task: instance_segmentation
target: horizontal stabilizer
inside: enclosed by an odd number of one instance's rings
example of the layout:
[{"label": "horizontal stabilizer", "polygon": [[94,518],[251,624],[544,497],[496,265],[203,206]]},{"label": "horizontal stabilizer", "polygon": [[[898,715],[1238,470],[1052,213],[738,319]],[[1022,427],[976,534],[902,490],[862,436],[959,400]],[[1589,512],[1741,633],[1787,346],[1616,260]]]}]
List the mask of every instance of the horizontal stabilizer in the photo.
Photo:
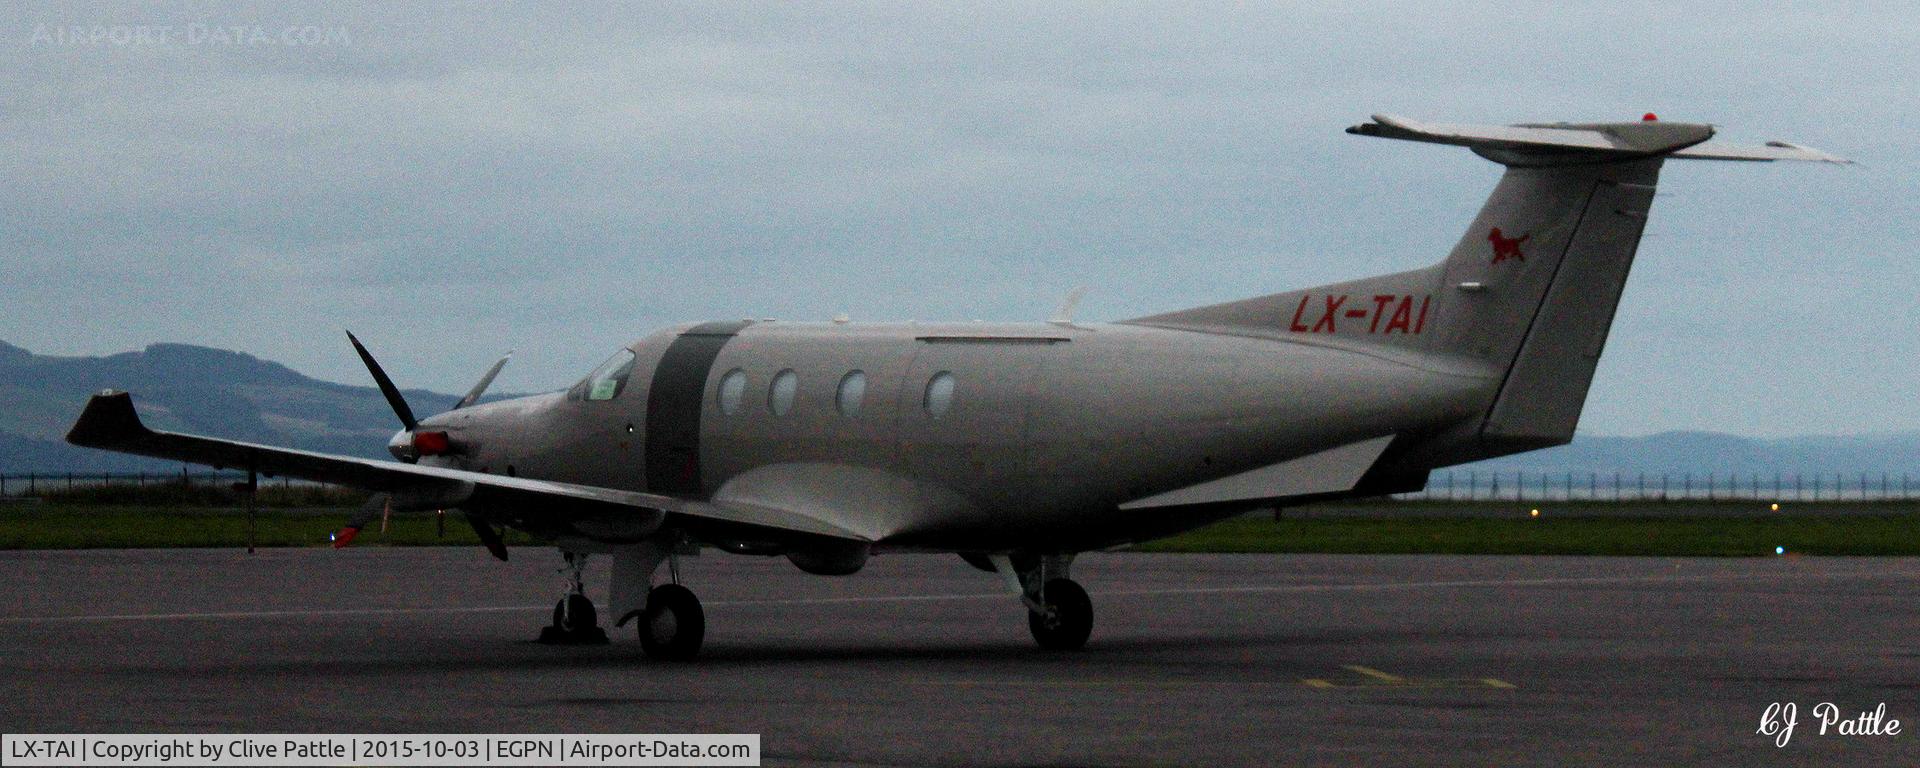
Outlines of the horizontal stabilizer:
[{"label": "horizontal stabilizer", "polygon": [[1676,158],[1748,161],[1802,161],[1852,165],[1853,161],[1819,150],[1782,141],[1771,141],[1762,146],[1738,145],[1709,141],[1674,152],[1671,156]]},{"label": "horizontal stabilizer", "polygon": [[1551,165],[1564,163],[1621,161],[1650,156],[1755,161],[1791,160],[1844,163],[1849,161],[1824,152],[1784,142],[1770,142],[1763,146],[1742,146],[1708,141],[1716,134],[1712,125],[1652,120],[1612,123],[1537,123],[1506,125],[1479,125],[1424,122],[1378,113],[1372,121],[1347,128],[1351,134],[1469,147],[1486,158],[1509,165]]}]

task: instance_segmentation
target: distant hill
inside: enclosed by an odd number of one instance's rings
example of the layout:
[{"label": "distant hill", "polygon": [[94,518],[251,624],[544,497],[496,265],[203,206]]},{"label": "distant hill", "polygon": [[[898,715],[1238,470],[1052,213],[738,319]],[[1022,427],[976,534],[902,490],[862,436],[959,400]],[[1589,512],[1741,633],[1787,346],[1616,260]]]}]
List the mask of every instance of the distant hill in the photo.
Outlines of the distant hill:
[{"label": "distant hill", "polygon": [[1848,474],[1850,484],[1859,473],[1920,476],[1920,431],[1848,436],[1814,436],[1760,439],[1706,432],[1669,432],[1641,437],[1613,437],[1577,435],[1572,444],[1458,467],[1452,471],[1505,471],[1619,474],[1656,473],[1738,473],[1743,481],[1753,475],[1839,473]]},{"label": "distant hill", "polygon": [[[346,385],[312,379],[282,365],[241,353],[183,344],[152,344],[142,351],[99,357],[44,357],[0,341],[0,472],[177,471],[179,464],[69,446],[62,439],[91,393],[109,387],[132,392],[145,422],[156,428],[191,432],[319,451],[385,458],[385,442],[400,425],[376,387]],[[415,412],[425,416],[451,407],[459,397],[423,390],[405,390],[404,395]]]},{"label": "distant hill", "polygon": [[[72,447],[61,440],[90,393],[109,387],[132,391],[144,417],[152,426],[314,450],[379,458],[398,423],[376,388],[321,381],[247,354],[182,344],[154,344],[141,351],[98,357],[49,357],[0,342],[0,473],[178,470],[178,464]],[[1706,432],[1672,432],[1640,437],[1577,436],[1570,445],[1454,468],[1453,472],[1656,473],[1738,473],[1742,475],[1784,473],[1911,473],[1920,480],[1920,431],[1872,435],[1757,439]],[[425,415],[450,408],[459,396],[409,389],[404,394],[416,412]]]}]

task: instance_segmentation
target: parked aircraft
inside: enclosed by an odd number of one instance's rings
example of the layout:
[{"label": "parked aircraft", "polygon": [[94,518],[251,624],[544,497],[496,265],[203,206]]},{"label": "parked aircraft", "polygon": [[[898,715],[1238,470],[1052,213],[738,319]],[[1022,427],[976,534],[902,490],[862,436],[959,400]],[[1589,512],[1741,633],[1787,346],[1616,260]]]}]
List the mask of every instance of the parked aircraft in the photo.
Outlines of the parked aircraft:
[{"label": "parked aircraft", "polygon": [[1075,323],[1070,306],[1044,324],[709,322],[669,327],[622,348],[567,391],[476,404],[500,363],[452,410],[420,421],[359,340],[352,341],[401,421],[386,462],[148,430],[125,392],[95,394],[67,438],[78,445],[234,468],[365,488],[378,493],[340,537],[347,540],[381,510],[459,509],[495,556],[507,558],[499,529],[513,527],[554,543],[571,567],[545,638],[586,643],[606,637],[580,577],[588,555],[613,558],[608,601],[617,626],[636,619],[643,648],[656,658],[693,658],[706,633],[700,602],[678,577],[675,559],[702,546],[743,555],[783,556],[808,574],[851,575],[878,552],[951,552],[1000,577],[1027,609],[1031,634],[1047,649],[1079,648],[1092,629],[1092,601],[1069,574],[1076,553],[1161,537],[1264,507],[1420,490],[1431,469],[1566,443],[1572,436],[1653,201],[1658,173],[1667,159],[1845,161],[1780,141],[1757,147],[1717,144],[1710,125],[1657,121],[1497,126],[1434,124],[1381,115],[1347,130],[1359,135],[1464,146],[1507,170],[1446,260],[1422,269],[1109,323]]}]

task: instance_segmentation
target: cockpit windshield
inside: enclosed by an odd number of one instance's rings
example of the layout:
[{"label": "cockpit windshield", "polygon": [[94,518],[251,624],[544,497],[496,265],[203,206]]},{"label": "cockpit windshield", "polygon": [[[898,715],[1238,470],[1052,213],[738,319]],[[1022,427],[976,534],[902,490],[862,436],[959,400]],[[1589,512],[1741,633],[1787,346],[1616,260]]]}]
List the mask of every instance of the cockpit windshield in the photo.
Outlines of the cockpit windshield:
[{"label": "cockpit windshield", "polygon": [[614,399],[623,391],[635,363],[636,355],[630,350],[622,349],[592,372],[582,383],[582,392],[585,399],[591,401],[602,401]]}]

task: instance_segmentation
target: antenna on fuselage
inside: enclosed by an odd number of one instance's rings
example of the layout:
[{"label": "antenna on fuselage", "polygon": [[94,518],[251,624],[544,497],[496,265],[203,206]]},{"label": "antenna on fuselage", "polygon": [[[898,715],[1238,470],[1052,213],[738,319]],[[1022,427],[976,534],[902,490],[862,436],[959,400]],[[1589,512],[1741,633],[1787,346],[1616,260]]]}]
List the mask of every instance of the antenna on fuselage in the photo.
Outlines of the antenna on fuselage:
[{"label": "antenna on fuselage", "polygon": [[1082,285],[1074,288],[1067,293],[1062,302],[1052,315],[1047,319],[1048,323],[1058,325],[1071,325],[1078,305],[1087,291],[1087,286]]}]

